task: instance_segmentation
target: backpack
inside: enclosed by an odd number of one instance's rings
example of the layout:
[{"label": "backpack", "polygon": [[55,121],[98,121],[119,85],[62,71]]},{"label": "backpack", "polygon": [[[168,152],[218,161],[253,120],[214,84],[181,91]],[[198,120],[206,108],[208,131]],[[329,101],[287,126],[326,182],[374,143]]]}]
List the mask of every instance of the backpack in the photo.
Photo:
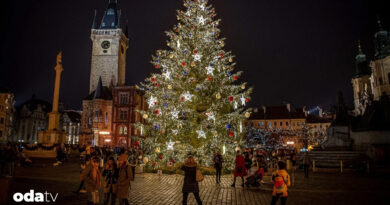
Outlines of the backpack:
[{"label": "backpack", "polygon": [[285,178],[284,180],[284,177],[277,174],[273,177],[274,182],[274,186],[276,190],[276,193],[279,194],[283,193],[284,189],[284,185],[285,186],[287,182]]}]

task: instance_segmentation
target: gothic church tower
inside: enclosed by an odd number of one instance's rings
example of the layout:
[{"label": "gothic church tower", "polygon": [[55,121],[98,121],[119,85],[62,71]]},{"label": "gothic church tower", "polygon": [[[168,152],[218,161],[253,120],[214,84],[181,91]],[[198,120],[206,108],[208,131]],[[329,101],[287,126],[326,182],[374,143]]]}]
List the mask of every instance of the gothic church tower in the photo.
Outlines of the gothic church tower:
[{"label": "gothic church tower", "polygon": [[108,6],[99,26],[97,22],[96,9],[91,31],[92,49],[90,83],[89,93],[91,94],[96,88],[100,77],[101,77],[103,86],[109,87],[111,85],[116,86],[125,85],[126,50],[127,51],[129,40],[127,36],[127,29],[124,34],[120,24],[121,12],[117,7],[118,4],[116,0],[109,0]]}]

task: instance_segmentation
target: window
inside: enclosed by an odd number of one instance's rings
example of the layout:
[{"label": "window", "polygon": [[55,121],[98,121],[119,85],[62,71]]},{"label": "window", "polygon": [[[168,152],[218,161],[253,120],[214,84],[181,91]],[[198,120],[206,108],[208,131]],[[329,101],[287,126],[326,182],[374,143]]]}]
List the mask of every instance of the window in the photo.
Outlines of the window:
[{"label": "window", "polygon": [[286,122],[286,126],[289,126],[289,122]]},{"label": "window", "polygon": [[257,122],[257,126],[259,127],[260,126],[260,122]]},{"label": "window", "polygon": [[0,118],[0,124],[4,124],[4,118]]},{"label": "window", "polygon": [[129,95],[127,94],[120,94],[120,104],[128,104],[129,99]]},{"label": "window", "polygon": [[122,135],[123,133],[123,127],[121,125],[119,128],[119,135]]},{"label": "window", "polygon": [[120,113],[120,120],[127,120],[128,116],[126,115],[128,115],[127,110],[121,110]]},{"label": "window", "polygon": [[0,129],[0,137],[2,137],[2,131]]},{"label": "window", "polygon": [[275,128],[277,126],[277,122],[275,120],[274,125]]},{"label": "window", "polygon": [[284,123],[280,122],[280,126],[282,126],[282,124]]},{"label": "window", "polygon": [[268,122],[268,127],[271,128],[272,128],[271,122]]},{"label": "window", "polygon": [[108,122],[108,112],[106,112],[105,115],[105,123],[107,126]]},{"label": "window", "polygon": [[125,125],[124,130],[124,135],[127,135],[128,131],[127,133],[127,127]]},{"label": "window", "polygon": [[262,126],[264,126],[264,122],[262,120],[261,125]]}]

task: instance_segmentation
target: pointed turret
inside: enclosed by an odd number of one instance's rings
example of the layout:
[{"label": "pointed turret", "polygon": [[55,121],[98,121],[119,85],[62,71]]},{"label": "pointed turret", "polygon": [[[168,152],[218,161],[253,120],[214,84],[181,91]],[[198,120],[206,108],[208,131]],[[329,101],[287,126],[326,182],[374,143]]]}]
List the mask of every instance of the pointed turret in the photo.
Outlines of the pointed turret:
[{"label": "pointed turret", "polygon": [[102,79],[103,78],[99,77],[98,85],[97,85],[94,95],[93,99],[98,99],[102,98],[102,94],[103,88]]},{"label": "pointed turret", "polygon": [[381,21],[378,16],[377,24],[378,22],[378,30],[375,34],[374,36],[375,38],[375,59],[382,59],[390,55],[390,43],[389,34],[383,27]]},{"label": "pointed turret", "polygon": [[356,72],[354,78],[357,78],[366,75],[371,75],[371,73],[368,61],[367,60],[366,56],[363,52],[361,46],[360,41],[358,41],[358,53],[356,57],[355,58],[355,62]]},{"label": "pointed turret", "polygon": [[92,27],[92,29],[98,29],[97,18],[97,10],[95,9],[93,22]]}]

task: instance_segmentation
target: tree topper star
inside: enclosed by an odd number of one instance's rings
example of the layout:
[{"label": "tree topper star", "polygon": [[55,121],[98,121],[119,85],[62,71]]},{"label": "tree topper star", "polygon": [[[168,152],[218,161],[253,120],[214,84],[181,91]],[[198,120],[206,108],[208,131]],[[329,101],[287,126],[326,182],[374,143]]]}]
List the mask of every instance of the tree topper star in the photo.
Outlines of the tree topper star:
[{"label": "tree topper star", "polygon": [[203,16],[199,16],[201,17],[198,17],[199,21],[199,25],[200,24],[204,25],[205,24],[205,20],[206,20]]}]

